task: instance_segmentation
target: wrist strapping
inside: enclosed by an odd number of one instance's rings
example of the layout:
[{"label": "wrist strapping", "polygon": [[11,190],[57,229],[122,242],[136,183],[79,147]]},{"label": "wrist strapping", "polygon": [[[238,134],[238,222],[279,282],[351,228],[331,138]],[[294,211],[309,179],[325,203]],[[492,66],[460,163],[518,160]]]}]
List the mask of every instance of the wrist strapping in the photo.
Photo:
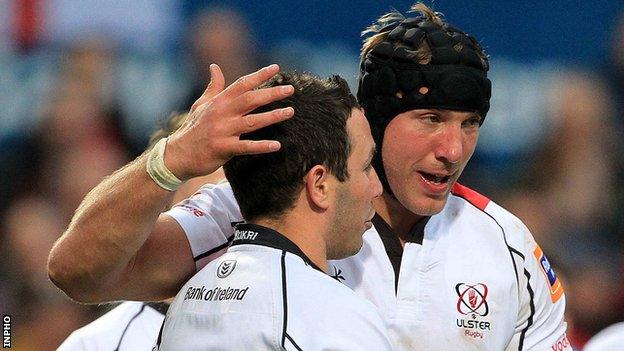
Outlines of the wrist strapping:
[{"label": "wrist strapping", "polygon": [[149,153],[146,167],[147,172],[153,181],[162,188],[169,191],[175,191],[184,182],[176,177],[166,166],[164,160],[164,156],[167,140],[167,138],[162,138],[157,142]]}]

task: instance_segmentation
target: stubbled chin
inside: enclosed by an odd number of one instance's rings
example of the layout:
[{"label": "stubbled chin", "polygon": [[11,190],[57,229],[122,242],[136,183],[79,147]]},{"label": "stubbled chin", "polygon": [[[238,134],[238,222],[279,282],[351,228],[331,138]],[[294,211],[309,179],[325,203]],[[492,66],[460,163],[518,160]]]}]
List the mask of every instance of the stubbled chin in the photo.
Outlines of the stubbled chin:
[{"label": "stubbled chin", "polygon": [[405,203],[402,203],[409,211],[418,215],[425,216],[431,216],[440,213],[443,209],[445,205],[449,195],[442,196],[444,197],[434,199],[429,197],[425,195],[421,195],[418,199],[408,199],[409,203],[407,207]]}]

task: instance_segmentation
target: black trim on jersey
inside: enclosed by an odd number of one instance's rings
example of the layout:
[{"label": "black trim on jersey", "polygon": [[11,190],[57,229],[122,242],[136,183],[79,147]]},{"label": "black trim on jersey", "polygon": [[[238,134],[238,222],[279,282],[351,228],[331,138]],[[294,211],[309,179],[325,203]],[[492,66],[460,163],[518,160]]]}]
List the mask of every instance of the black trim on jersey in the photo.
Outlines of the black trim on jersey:
[{"label": "black trim on jersey", "polygon": [[390,227],[379,215],[375,214],[376,215],[372,218],[372,222],[380,237],[384,246],[387,255],[393,268],[395,275],[395,294],[397,289],[403,250],[401,243],[397,235],[392,230]]},{"label": "black trim on jersey", "polygon": [[147,304],[143,303],[139,311],[130,319],[128,323],[124,329],[123,333],[122,333],[118,343],[117,346],[114,351],[118,351],[125,335],[130,325],[144,310]]},{"label": "black trim on jersey", "polygon": [[157,339],[156,345],[156,349],[157,351],[160,347],[162,340],[162,336],[164,327],[166,320],[166,319],[162,322]]},{"label": "black trim on jersey", "polygon": [[166,314],[170,305],[168,303],[162,302],[146,302],[145,304],[158,312],[163,315],[167,315]]},{"label": "black trim on jersey", "polygon": [[530,297],[530,308],[531,312],[529,317],[527,321],[527,325],[522,331],[520,337],[518,350],[521,351],[523,348],[523,344],[526,333],[530,327],[533,323],[533,317],[535,313],[534,293],[530,284],[531,274],[524,268],[524,273],[527,278],[527,289],[529,293]]},{"label": "black trim on jersey", "polygon": [[312,262],[298,246],[286,237],[275,230],[256,224],[245,223],[243,224],[238,224],[235,229],[234,239],[232,242],[231,246],[246,244],[252,244],[266,246],[291,253],[296,255],[303,259],[306,264],[311,266],[315,269],[325,273],[325,272]]},{"label": "black trim on jersey", "polygon": [[281,261],[281,266],[282,288],[283,310],[283,328],[281,344],[282,348],[285,349],[285,342],[287,338],[297,350],[302,350],[290,335],[288,334],[287,329],[288,312],[287,293],[286,264],[285,259],[287,250],[282,250]]},{"label": "black trim on jersey", "polygon": [[[377,214],[372,218],[372,222],[380,237],[385,248],[388,257],[392,265],[395,275],[395,293],[397,289],[403,252],[403,247],[401,244],[399,237],[389,225],[384,221],[382,217]],[[424,236],[424,229],[426,225],[431,217],[424,217],[414,224],[410,230],[405,242],[409,242],[421,244]]]},{"label": "black trim on jersey", "polygon": [[[518,287],[519,285],[520,287],[519,276],[516,266],[515,261],[513,258],[513,254],[515,254],[522,258],[523,261],[525,261],[525,257],[521,252],[510,246],[508,244],[505,237],[505,243],[507,246],[510,253],[510,255],[514,264],[514,270],[516,275]],[[526,270],[525,268],[525,272],[527,273]]]},{"label": "black trim on jersey", "polygon": [[[485,211],[472,203],[467,199],[457,194],[453,194],[453,195],[463,199],[470,204],[485,214],[493,220],[501,230],[503,235],[504,242],[508,249],[512,262],[516,276],[517,283],[519,288],[520,282],[515,260],[513,255],[515,254],[521,257],[524,262],[526,260],[525,256],[519,251],[508,244],[505,231],[498,221],[490,214]],[[524,274],[527,278],[527,285],[526,287],[530,297],[530,308],[531,312],[527,321],[527,325],[521,333],[519,342],[519,346],[518,350],[521,351],[523,347],[524,338],[526,333],[530,327],[533,323],[533,319],[535,312],[534,293],[530,283],[531,274],[524,267]]]},{"label": "black trim on jersey", "polygon": [[290,335],[286,334],[286,336],[288,339],[296,349],[297,350],[302,351],[302,350]]},{"label": "black trim on jersey", "polygon": [[519,256],[520,256],[524,261],[525,257],[521,252],[510,246],[508,246],[510,251],[518,255]]},{"label": "black trim on jersey", "polygon": [[222,244],[195,257],[194,256],[194,261],[196,262],[201,259],[211,255],[228,247],[231,243],[234,237],[235,236],[231,235],[224,244]]},{"label": "black trim on jersey", "polygon": [[285,261],[286,251],[282,249],[281,261],[281,265],[282,287],[283,309],[283,330],[281,344],[284,349],[286,334],[287,336],[287,314],[288,316],[287,307],[287,295],[286,272]]}]

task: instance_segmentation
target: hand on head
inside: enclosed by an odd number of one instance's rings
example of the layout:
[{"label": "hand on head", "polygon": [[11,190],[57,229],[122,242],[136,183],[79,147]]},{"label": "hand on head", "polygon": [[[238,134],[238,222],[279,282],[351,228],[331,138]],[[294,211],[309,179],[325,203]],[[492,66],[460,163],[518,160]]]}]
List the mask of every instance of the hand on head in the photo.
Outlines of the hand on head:
[{"label": "hand on head", "polygon": [[204,93],[191,107],[190,116],[183,126],[169,137],[165,154],[165,164],[179,178],[184,180],[214,172],[232,157],[238,155],[264,153],[276,151],[280,148],[279,142],[270,140],[240,140],[241,134],[248,133],[292,117],[294,110],[289,107],[256,114],[248,114],[253,110],[268,103],[282,99],[293,94],[294,89],[291,85],[255,89],[280,71],[277,65],[268,66],[241,78],[226,88],[223,75],[219,67],[213,63],[210,67],[211,73],[211,81]]}]

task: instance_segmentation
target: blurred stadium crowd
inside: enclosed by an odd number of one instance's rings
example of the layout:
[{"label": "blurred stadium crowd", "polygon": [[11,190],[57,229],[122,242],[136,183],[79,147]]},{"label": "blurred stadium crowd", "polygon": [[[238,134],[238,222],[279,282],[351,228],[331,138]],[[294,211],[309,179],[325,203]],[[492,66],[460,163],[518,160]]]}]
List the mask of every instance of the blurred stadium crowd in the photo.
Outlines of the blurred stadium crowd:
[{"label": "blurred stadium crowd", "polygon": [[[13,316],[13,348],[19,350],[53,350],[74,330],[107,311],[110,306],[83,306],[71,302],[49,282],[44,266],[52,244],[61,234],[84,195],[103,178],[142,152],[150,134],[173,110],[186,111],[208,82],[208,63],[219,63],[230,82],[266,63],[276,62],[288,69],[308,70],[323,75],[338,72],[354,83],[357,73],[357,53],[340,47],[322,49],[301,41],[268,49],[255,39],[244,14],[224,7],[209,7],[187,19],[172,19],[164,0],[161,7],[128,1],[124,12],[141,14],[130,28],[120,18],[117,30],[105,35],[68,30],[78,26],[73,21],[87,21],[102,9],[92,7],[89,15],[58,11],[57,30],[38,32],[29,27],[29,5],[22,5],[23,22],[7,36],[8,29],[0,27],[3,38],[0,50],[0,157],[2,168],[0,191],[0,312]],[[565,284],[570,338],[579,349],[594,333],[615,322],[624,321],[623,264],[624,203],[624,15],[612,30],[610,53],[599,66],[585,67],[542,62],[529,64],[503,59],[492,53],[493,104],[483,130],[477,151],[460,181],[500,203],[527,223]],[[175,41],[179,47],[173,54],[152,49],[165,41]],[[132,49],[121,38],[140,45]],[[115,15],[115,9],[108,9],[102,16]]]}]

